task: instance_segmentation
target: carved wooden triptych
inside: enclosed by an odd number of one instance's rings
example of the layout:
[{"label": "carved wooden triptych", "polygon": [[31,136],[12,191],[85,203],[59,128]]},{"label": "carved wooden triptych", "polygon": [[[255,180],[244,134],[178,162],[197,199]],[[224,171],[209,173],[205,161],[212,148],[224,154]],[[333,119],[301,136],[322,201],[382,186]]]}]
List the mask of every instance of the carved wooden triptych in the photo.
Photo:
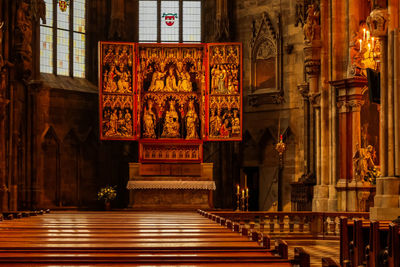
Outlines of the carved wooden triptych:
[{"label": "carved wooden triptych", "polygon": [[[143,44],[115,42],[99,42],[99,99],[100,135],[102,140],[140,140],[141,160],[183,160],[200,161],[202,152],[201,145],[203,141],[239,141],[242,137],[242,49],[240,43],[194,44]],[[174,144],[166,149],[165,143]]]}]

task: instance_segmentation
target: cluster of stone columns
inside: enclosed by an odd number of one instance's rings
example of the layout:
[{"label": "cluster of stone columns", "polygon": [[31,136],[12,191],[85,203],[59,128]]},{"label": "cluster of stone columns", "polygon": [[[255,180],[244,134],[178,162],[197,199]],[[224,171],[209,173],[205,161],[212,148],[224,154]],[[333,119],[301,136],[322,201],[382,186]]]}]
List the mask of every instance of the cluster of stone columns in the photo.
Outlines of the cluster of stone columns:
[{"label": "cluster of stone columns", "polygon": [[371,219],[380,220],[391,220],[397,217],[400,213],[400,106],[400,83],[399,79],[400,73],[399,63],[400,59],[399,43],[399,23],[398,19],[399,9],[399,4],[398,0],[391,0],[388,5],[388,10],[380,7],[373,10],[367,20],[368,26],[372,35],[379,39],[381,47],[381,80],[380,87],[381,91],[380,96],[381,105],[380,112],[380,157],[381,177],[377,178],[376,189],[376,195],[374,201],[374,206],[371,210]]}]

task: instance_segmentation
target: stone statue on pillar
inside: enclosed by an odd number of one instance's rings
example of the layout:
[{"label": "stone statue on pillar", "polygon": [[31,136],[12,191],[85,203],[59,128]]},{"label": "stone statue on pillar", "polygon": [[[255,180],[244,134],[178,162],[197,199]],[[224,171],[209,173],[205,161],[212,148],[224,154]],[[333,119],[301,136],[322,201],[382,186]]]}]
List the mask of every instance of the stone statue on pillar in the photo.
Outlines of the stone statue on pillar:
[{"label": "stone statue on pillar", "polygon": [[228,0],[216,0],[216,12],[215,29],[215,33],[214,37],[215,41],[228,41],[230,38],[229,24],[228,9]]},{"label": "stone statue on pillar", "polygon": [[112,38],[122,39],[126,36],[125,27],[125,4],[124,0],[115,0],[111,1],[111,17],[110,22],[111,20],[109,31],[109,38],[114,39]]}]

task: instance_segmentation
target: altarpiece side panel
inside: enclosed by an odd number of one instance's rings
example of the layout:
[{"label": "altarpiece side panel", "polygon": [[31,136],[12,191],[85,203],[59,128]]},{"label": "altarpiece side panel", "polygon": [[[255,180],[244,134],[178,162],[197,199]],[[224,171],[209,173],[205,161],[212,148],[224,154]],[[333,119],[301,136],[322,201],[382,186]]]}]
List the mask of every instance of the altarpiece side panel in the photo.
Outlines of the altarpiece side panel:
[{"label": "altarpiece side panel", "polygon": [[134,43],[99,42],[99,92],[100,138],[103,140],[136,140],[136,129],[134,121],[135,115],[135,76],[135,47]]},{"label": "altarpiece side panel", "polygon": [[208,44],[208,86],[207,109],[207,141],[240,141],[242,138],[242,47],[240,43],[223,43],[219,44]]}]

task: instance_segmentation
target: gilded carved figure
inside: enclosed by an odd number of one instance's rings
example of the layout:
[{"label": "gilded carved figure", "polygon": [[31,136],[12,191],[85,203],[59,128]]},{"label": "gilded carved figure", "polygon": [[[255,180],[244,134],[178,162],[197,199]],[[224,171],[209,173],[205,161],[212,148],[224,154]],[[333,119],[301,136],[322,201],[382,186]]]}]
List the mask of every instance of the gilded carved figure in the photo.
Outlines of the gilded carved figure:
[{"label": "gilded carved figure", "polygon": [[166,73],[165,69],[165,65],[166,64],[162,63],[158,66],[156,66],[156,69],[154,73],[153,74],[151,84],[149,88],[149,91],[153,91],[155,92],[159,91],[163,91],[165,86],[164,81],[164,80]]},{"label": "gilded carved figure", "polygon": [[163,128],[162,137],[165,138],[179,138],[180,136],[180,128],[179,117],[177,112],[175,108],[175,101],[170,99],[169,104],[169,110],[167,110],[165,115]]},{"label": "gilded carved figure", "polygon": [[148,99],[147,102],[147,107],[144,108],[143,121],[143,137],[146,138],[156,138],[155,128],[156,124],[156,115],[153,111],[153,101],[152,99]]},{"label": "gilded carved figure", "polygon": [[191,78],[189,73],[186,68],[186,65],[181,64],[183,63],[178,63],[178,90],[182,92],[191,92],[192,90],[192,84],[190,80]]},{"label": "gilded carved figure", "polygon": [[236,108],[234,111],[233,109],[233,116],[231,124],[232,124],[232,135],[240,135],[241,128],[240,125],[240,120],[239,116],[238,111]]},{"label": "gilded carved figure", "polygon": [[166,78],[166,83],[165,88],[167,92],[172,92],[177,91],[178,87],[177,88],[176,78],[174,74],[174,70],[173,66],[170,66],[168,70],[168,74]]},{"label": "gilded carved figure", "polygon": [[199,121],[197,113],[196,113],[193,100],[190,100],[188,106],[188,110],[185,117],[186,123],[186,139],[198,139],[199,137],[197,131],[198,125],[198,121]]}]

